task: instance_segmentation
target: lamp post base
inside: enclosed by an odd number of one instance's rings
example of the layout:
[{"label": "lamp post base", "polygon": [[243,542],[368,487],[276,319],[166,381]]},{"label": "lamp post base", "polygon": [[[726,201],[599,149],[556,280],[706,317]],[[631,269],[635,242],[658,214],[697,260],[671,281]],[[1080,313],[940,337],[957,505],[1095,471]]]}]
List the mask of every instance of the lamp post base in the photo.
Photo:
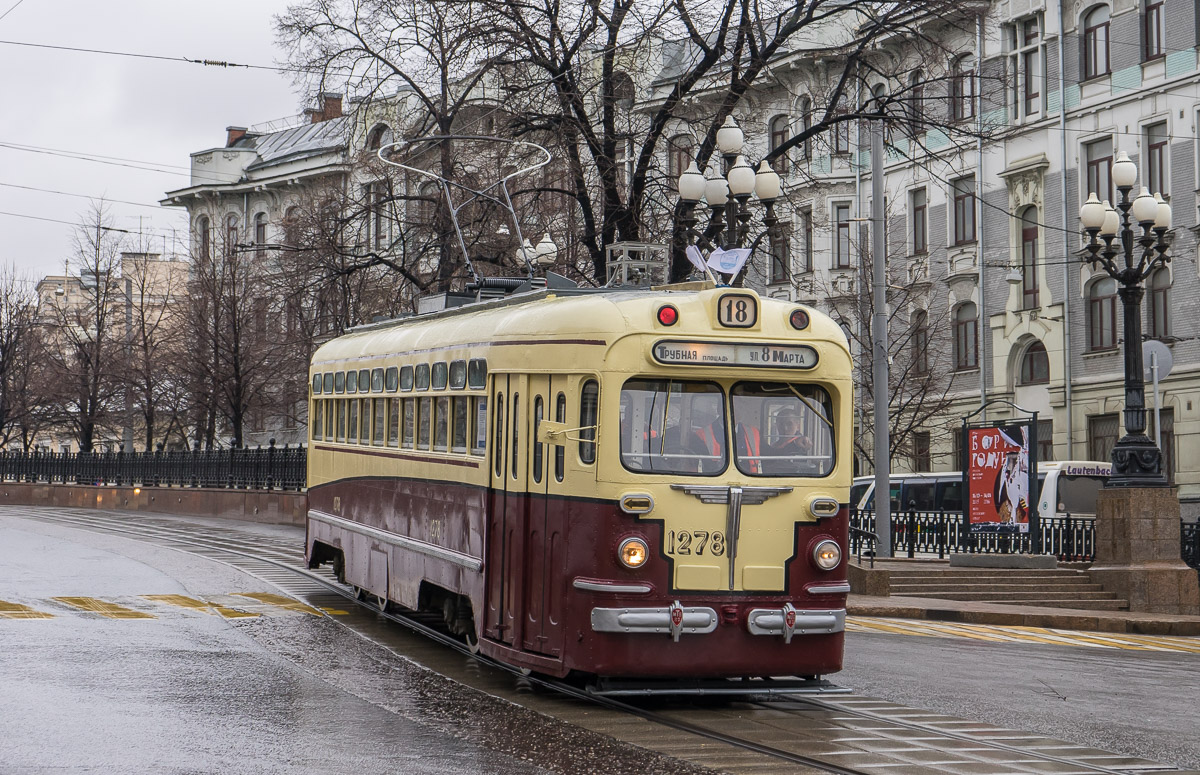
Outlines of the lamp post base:
[{"label": "lamp post base", "polygon": [[1105,486],[1109,488],[1150,487],[1167,487],[1168,483],[1162,471],[1162,454],[1158,447],[1144,434],[1127,434],[1114,447],[1112,451],[1113,470]]},{"label": "lamp post base", "polygon": [[1196,571],[1182,562],[1180,551],[1181,518],[1177,490],[1169,487],[1104,488],[1098,495],[1096,525],[1096,559],[1088,573],[1107,591],[1115,593],[1128,601],[1130,611],[1187,615],[1200,615],[1200,585]]}]

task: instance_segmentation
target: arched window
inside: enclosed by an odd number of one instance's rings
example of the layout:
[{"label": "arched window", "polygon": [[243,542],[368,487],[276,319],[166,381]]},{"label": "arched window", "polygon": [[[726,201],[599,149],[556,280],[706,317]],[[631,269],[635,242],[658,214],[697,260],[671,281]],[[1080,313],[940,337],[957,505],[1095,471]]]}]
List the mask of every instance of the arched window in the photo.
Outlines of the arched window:
[{"label": "arched window", "polygon": [[614,100],[618,107],[627,110],[632,106],[635,96],[635,85],[632,78],[625,72],[621,71],[615,71],[613,75],[613,94]]},{"label": "arched window", "polygon": [[1106,277],[1093,282],[1088,288],[1087,295],[1088,303],[1088,350],[1095,351],[1114,349],[1117,343],[1117,285],[1114,279]]},{"label": "arched window", "polygon": [[955,121],[965,120],[973,117],[975,113],[975,60],[973,55],[965,54],[954,61],[951,74],[951,118]]},{"label": "arched window", "polygon": [[1035,309],[1040,306],[1038,275],[1038,213],[1036,207],[1028,207],[1023,213],[1020,221],[1022,250],[1021,255],[1022,299],[1023,309]]},{"label": "arched window", "polygon": [[1049,365],[1047,352],[1043,343],[1037,340],[1026,349],[1021,358],[1019,381],[1019,385],[1028,385],[1045,384],[1049,382]]},{"label": "arched window", "polygon": [[1149,337],[1155,339],[1165,339],[1169,337],[1169,293],[1171,285],[1171,276],[1169,270],[1164,267],[1158,269],[1151,274],[1147,281],[1148,313],[1149,320],[1147,328]]},{"label": "arched window", "polygon": [[924,94],[924,74],[918,69],[910,76],[908,86],[908,121],[910,133],[914,136],[924,131],[925,117]]},{"label": "arched window", "polygon": [[[790,138],[789,116],[781,115],[771,120],[769,127],[770,133],[770,150],[773,152],[785,144]],[[778,174],[787,175],[789,168],[788,152],[784,152],[775,157],[771,165]]]},{"label": "arched window", "polygon": [[1109,44],[1110,38],[1110,8],[1106,5],[1098,5],[1084,14],[1083,59],[1084,78],[1089,79],[1109,74],[1110,70]]},{"label": "arched window", "polygon": [[385,146],[389,145],[393,142],[392,135],[392,131],[388,125],[381,123],[372,128],[367,136],[366,147],[367,151],[376,151]]},{"label": "arched window", "polygon": [[267,217],[266,213],[260,212],[254,216],[254,241],[256,248],[256,255],[260,258],[264,257],[265,253],[265,246],[267,242]]},{"label": "arched window", "polygon": [[668,141],[668,167],[667,171],[670,187],[677,187],[679,177],[693,161],[693,141],[690,136],[681,134],[673,137]]},{"label": "arched window", "polygon": [[976,305],[972,302],[966,302],[955,308],[953,316],[954,340],[954,358],[956,371],[971,370],[978,368],[979,364],[978,341],[978,315]]},{"label": "arched window", "polygon": [[[812,123],[812,110],[810,97],[803,97],[800,103],[800,128],[803,133],[811,129]],[[800,158],[806,161],[811,159],[811,138],[806,137],[800,145]]]},{"label": "arched window", "polygon": [[197,249],[198,257],[203,260],[209,260],[211,257],[211,225],[208,216],[201,216],[197,221],[196,232],[197,230]]},{"label": "arched window", "polygon": [[[838,154],[850,153],[850,120],[839,120],[833,127],[834,142],[833,153]],[[835,120],[849,114],[849,106],[847,96],[843,93],[838,100],[835,112]]]},{"label": "arched window", "polygon": [[912,370],[914,375],[927,375],[930,369],[929,356],[929,340],[928,315],[926,311],[920,310],[912,314],[911,323],[912,330],[911,339]]},{"label": "arched window", "polygon": [[226,217],[225,224],[225,243],[224,247],[227,256],[232,256],[235,248],[238,242],[238,220],[236,215],[231,214]]}]

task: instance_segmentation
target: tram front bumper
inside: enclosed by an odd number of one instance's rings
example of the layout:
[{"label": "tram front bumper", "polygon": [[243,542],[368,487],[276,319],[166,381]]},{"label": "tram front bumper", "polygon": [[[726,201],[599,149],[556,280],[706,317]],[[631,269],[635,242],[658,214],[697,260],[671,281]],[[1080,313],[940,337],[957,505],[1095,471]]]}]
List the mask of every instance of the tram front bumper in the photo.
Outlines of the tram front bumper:
[{"label": "tram front bumper", "polygon": [[[718,623],[718,613],[711,607],[684,607],[677,601],[668,607],[592,608],[591,623],[593,631],[635,634],[669,634],[677,642],[682,634],[701,635],[714,632]],[[788,644],[794,635],[814,635],[844,632],[846,609],[798,610],[789,603],[780,608],[757,608],[750,611],[746,620],[747,629],[753,635],[782,636]]]}]

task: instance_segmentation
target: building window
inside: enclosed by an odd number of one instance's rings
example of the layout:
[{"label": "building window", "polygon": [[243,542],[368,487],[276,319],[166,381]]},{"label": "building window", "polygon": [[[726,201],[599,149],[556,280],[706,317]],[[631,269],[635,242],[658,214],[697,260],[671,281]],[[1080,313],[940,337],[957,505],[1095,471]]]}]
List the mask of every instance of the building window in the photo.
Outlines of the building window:
[{"label": "building window", "polygon": [[1166,156],[1168,140],[1167,125],[1164,121],[1147,126],[1145,130],[1146,158],[1146,185],[1151,193],[1167,193],[1165,176],[1166,168]]},{"label": "building window", "polygon": [[955,310],[953,318],[954,338],[954,358],[956,371],[960,371],[977,369],[979,364],[978,345],[978,315],[976,305],[970,301],[958,306]]},{"label": "building window", "polygon": [[1110,73],[1109,55],[1110,11],[1107,5],[1099,5],[1087,12],[1084,17],[1083,58],[1085,80],[1106,75]]},{"label": "building window", "polygon": [[971,175],[952,182],[953,212],[953,239],[955,246],[974,242],[976,238],[975,221],[975,177]]},{"label": "building window", "polygon": [[958,58],[953,64],[951,76],[951,118],[955,121],[960,121],[972,118],[975,114],[975,83],[974,60],[973,55],[968,54]]},{"label": "building window", "polygon": [[799,211],[800,215],[803,241],[802,271],[811,273],[814,269],[813,226],[813,217],[811,208],[804,208]]},{"label": "building window", "polygon": [[914,431],[913,436],[912,447],[913,451],[912,458],[912,470],[915,472],[928,472],[932,470],[931,457],[931,434],[926,431]]},{"label": "building window", "polygon": [[[812,123],[812,114],[811,101],[808,97],[804,97],[801,101],[800,106],[800,126],[802,134],[806,134],[811,129]],[[811,137],[806,136],[799,146],[800,155],[802,159],[807,161],[811,159]]]},{"label": "building window", "polygon": [[1011,82],[1010,105],[1014,116],[1028,117],[1038,115],[1042,109],[1042,94],[1041,87],[1044,79],[1043,52],[1039,17],[1033,17],[1018,22],[1009,28],[1009,43],[1013,52],[1010,58],[1010,67],[1014,77]]},{"label": "building window", "polygon": [[928,313],[923,310],[914,313],[911,319],[911,358],[913,374],[919,376],[927,375],[930,371]]},{"label": "building window", "polygon": [[1036,341],[1027,348],[1021,358],[1019,377],[1019,386],[1045,384],[1049,382],[1049,370],[1048,355],[1044,345],[1040,341]]},{"label": "building window", "polygon": [[1159,268],[1150,275],[1147,281],[1148,319],[1147,331],[1149,338],[1162,340],[1169,338],[1169,295],[1171,284],[1171,276],[1169,270],[1165,268]]},{"label": "building window", "polygon": [[367,200],[368,222],[367,226],[370,239],[376,249],[387,248],[390,238],[390,231],[387,217],[386,190],[386,184],[383,180],[367,185],[364,193]]},{"label": "building window", "polygon": [[927,215],[927,194],[925,188],[920,188],[910,192],[910,212],[911,234],[912,254],[917,255],[928,253]]},{"label": "building window", "polygon": [[1117,343],[1117,288],[1115,279],[1106,277],[1092,283],[1088,289],[1088,319],[1089,351],[1098,351],[1114,349]]},{"label": "building window", "polygon": [[692,137],[685,135],[677,135],[668,141],[668,171],[669,183],[672,188],[677,188],[679,178],[692,162],[693,158],[693,150]]},{"label": "building window", "polygon": [[1111,452],[1119,437],[1119,418],[1117,413],[1107,413],[1109,414],[1093,415],[1088,417],[1088,443],[1089,459],[1095,461],[1107,461],[1111,459]]},{"label": "building window", "polygon": [[369,151],[378,151],[379,149],[392,143],[392,132],[389,126],[385,124],[379,124],[370,130],[367,137],[366,148]]},{"label": "building window", "polygon": [[850,256],[851,249],[850,230],[850,204],[834,204],[835,224],[834,249],[834,269],[845,269],[851,267]]},{"label": "building window", "polygon": [[780,223],[770,231],[769,239],[770,247],[770,269],[769,284],[779,284],[788,282],[791,274],[791,256],[790,245],[791,223]]},{"label": "building window", "polygon": [[924,131],[925,115],[924,97],[925,93],[924,74],[918,70],[909,77],[909,91],[907,103],[908,109],[908,121],[910,134],[915,136]]},{"label": "building window", "polygon": [[1038,463],[1054,461],[1053,442],[1053,419],[1039,419],[1037,425],[1037,447]]},{"label": "building window", "polygon": [[850,121],[844,118],[849,112],[847,96],[843,93],[838,100],[834,118],[838,121],[833,126],[834,142],[833,153],[838,154],[848,154],[850,150]]},{"label": "building window", "polygon": [[1022,297],[1023,309],[1037,309],[1040,305],[1038,271],[1038,215],[1036,207],[1029,207],[1024,211],[1021,221],[1021,243],[1022,247],[1021,258]]},{"label": "building window", "polygon": [[1100,140],[1085,144],[1084,149],[1086,168],[1086,187],[1085,196],[1093,192],[1102,200],[1114,201],[1111,177],[1111,171],[1113,160],[1113,145],[1111,137]]},{"label": "building window", "polygon": [[227,256],[232,256],[238,241],[238,221],[236,215],[231,214],[227,216],[225,223],[225,251]]},{"label": "building window", "polygon": [[[1147,61],[1159,58],[1165,55],[1164,42],[1164,25],[1163,4],[1162,0],[1146,0],[1144,8],[1143,21],[1143,60]],[[1157,189],[1151,188],[1151,192]]]},{"label": "building window", "polygon": [[[788,116],[777,116],[770,123],[770,150],[774,152],[788,142],[790,137]],[[771,167],[780,175],[786,175],[789,170],[788,152],[784,152],[774,157]]]},{"label": "building window", "polygon": [[255,215],[254,222],[254,241],[256,249],[256,257],[260,259],[265,258],[265,248],[267,241],[267,214],[259,212]]},{"label": "building window", "polygon": [[418,222],[430,228],[434,227],[437,214],[440,195],[440,191],[435,183],[425,183],[420,187],[417,208]]},{"label": "building window", "polygon": [[210,221],[207,216],[201,216],[197,222],[197,231],[198,253],[199,258],[208,261],[211,257],[211,230]]},{"label": "building window", "polygon": [[[1161,432],[1159,438],[1159,444],[1162,455],[1162,471],[1169,484],[1174,485],[1175,462],[1174,447],[1174,419],[1173,408],[1160,408],[1158,413],[1161,426]],[[1148,408],[1146,415],[1147,435],[1152,441],[1155,437],[1155,412]]]}]

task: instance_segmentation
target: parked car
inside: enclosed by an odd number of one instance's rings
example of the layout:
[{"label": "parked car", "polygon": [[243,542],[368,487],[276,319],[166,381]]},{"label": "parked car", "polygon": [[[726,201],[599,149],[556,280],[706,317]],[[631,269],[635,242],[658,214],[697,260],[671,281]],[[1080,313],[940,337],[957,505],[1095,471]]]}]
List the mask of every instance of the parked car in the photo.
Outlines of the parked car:
[{"label": "parked car", "polygon": [[[1097,495],[1111,471],[1111,463],[1092,461],[1057,461],[1038,464],[1039,493],[1039,515],[1043,517],[1082,516],[1095,516]],[[890,477],[890,508],[893,513],[907,510],[961,512],[963,508],[963,480],[961,472],[938,472],[934,473],[894,474]],[[861,510],[874,510],[874,476],[854,478],[850,498],[851,505]]]}]

